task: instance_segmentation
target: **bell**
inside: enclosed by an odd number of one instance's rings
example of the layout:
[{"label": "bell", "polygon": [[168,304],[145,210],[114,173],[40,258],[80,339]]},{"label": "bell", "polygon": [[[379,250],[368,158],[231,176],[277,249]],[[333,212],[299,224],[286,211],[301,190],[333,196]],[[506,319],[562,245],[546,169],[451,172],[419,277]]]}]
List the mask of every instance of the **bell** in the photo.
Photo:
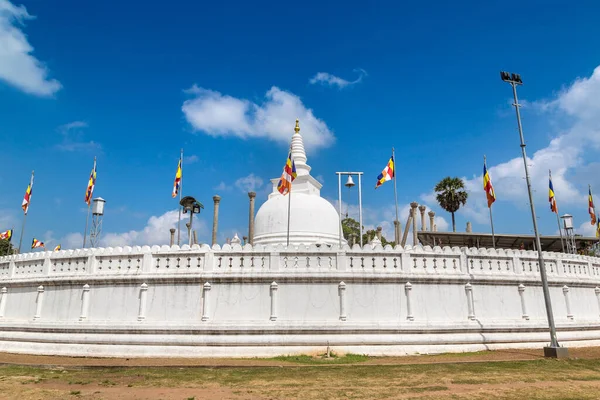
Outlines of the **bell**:
[{"label": "bell", "polygon": [[351,175],[349,175],[348,178],[347,182],[345,184],[346,187],[351,188],[356,185],[354,184],[356,183],[354,183]]}]

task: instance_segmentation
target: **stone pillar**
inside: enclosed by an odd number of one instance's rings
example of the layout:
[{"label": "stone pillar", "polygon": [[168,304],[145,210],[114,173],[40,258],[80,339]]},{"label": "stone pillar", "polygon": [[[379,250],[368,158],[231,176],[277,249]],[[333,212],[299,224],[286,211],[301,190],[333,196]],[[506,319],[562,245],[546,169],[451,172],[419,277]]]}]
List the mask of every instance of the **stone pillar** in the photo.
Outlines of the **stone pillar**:
[{"label": "stone pillar", "polygon": [[272,321],[276,321],[277,319],[277,297],[278,285],[276,282],[272,282],[270,286],[271,302],[271,308],[270,313],[271,311],[270,320]]},{"label": "stone pillar", "polygon": [[570,294],[569,296],[570,288],[566,285],[562,288],[565,299],[565,302],[567,314],[567,318],[571,320],[575,319],[571,311],[570,298]]},{"label": "stone pillar", "polygon": [[426,206],[422,205],[418,207],[421,215],[421,231],[426,231],[426,223],[425,216]]},{"label": "stone pillar", "polygon": [[435,221],[434,223],[435,212],[433,211],[429,211],[428,215],[429,217],[429,230],[432,232],[434,232],[434,227]]},{"label": "stone pillar", "polygon": [[43,303],[44,292],[44,288],[41,284],[37,289],[36,308],[35,314],[34,316],[34,320],[37,320],[41,318],[42,309]]},{"label": "stone pillar", "polygon": [[248,237],[247,236],[243,236],[243,245],[247,245],[246,244],[248,240]]},{"label": "stone pillar", "polygon": [[214,207],[213,218],[212,239],[212,246],[216,245],[217,243],[218,220],[219,208],[219,204],[221,199],[220,196],[216,195],[214,197],[213,195]]},{"label": "stone pillar", "polygon": [[382,239],[382,227],[380,226],[379,225],[376,229],[376,233],[377,237],[381,242]]},{"label": "stone pillar", "polygon": [[170,231],[170,246],[173,246],[174,244],[175,239],[175,235],[176,229],[175,228],[171,228]]},{"label": "stone pillar", "polygon": [[418,243],[417,222],[417,211],[418,203],[416,202],[412,202],[411,204],[410,202],[412,219],[413,239],[413,246],[416,246],[419,242]]},{"label": "stone pillar", "polygon": [[340,321],[346,321],[347,317],[346,318],[345,301],[345,296],[346,284],[342,281],[341,281],[338,286],[338,290],[340,299],[340,318],[339,316]]},{"label": "stone pillar", "polygon": [[521,303],[522,313],[522,318],[529,321],[529,317],[527,313],[526,304],[524,295],[525,287],[523,284],[519,284],[518,289],[519,294]]},{"label": "stone pillar", "polygon": [[193,244],[198,244],[197,233],[197,231],[195,230],[193,230]]},{"label": "stone pillar", "polygon": [[396,220],[394,222],[394,231],[395,241],[394,239],[395,245],[400,245],[401,230],[401,226],[400,221]]},{"label": "stone pillar", "polygon": [[472,226],[471,222],[467,222],[466,225],[466,233],[472,233]]},{"label": "stone pillar", "polygon": [[6,287],[2,287],[2,289],[0,291],[0,318],[3,318],[5,314],[6,305],[7,299],[7,289]]},{"label": "stone pillar", "polygon": [[138,321],[142,321],[145,320],[146,311],[147,297],[148,286],[145,282],[140,286],[139,301],[140,299],[139,306],[138,317]]},{"label": "stone pillar", "polygon": [[254,227],[255,201],[256,193],[254,192],[250,192],[248,193],[249,199],[249,227],[248,234],[249,242],[252,246],[254,243]]},{"label": "stone pillar", "polygon": [[204,321],[208,321],[209,319],[209,305],[208,303],[209,293],[211,289],[211,284],[207,281],[203,286],[203,297],[202,312],[202,316],[201,320]]},{"label": "stone pillar", "polygon": [[410,294],[412,290],[412,284],[408,281],[405,285],[406,304],[407,310],[407,320],[412,321],[414,320],[414,317],[412,313],[411,300],[411,296]]},{"label": "stone pillar", "polygon": [[[90,287],[87,283],[83,286],[82,297],[82,301],[81,312],[79,320],[81,321],[85,321],[88,317],[89,309],[89,303]],[[172,229],[173,232],[176,229]]]},{"label": "stone pillar", "polygon": [[467,296],[468,308],[468,319],[473,320],[475,319],[474,308],[473,294],[472,289],[472,285],[468,282],[465,286],[466,296]]},{"label": "stone pillar", "polygon": [[[600,287],[596,287],[595,290],[595,294],[596,294],[599,311],[600,314]],[[4,315],[2,311],[3,311],[2,307],[2,303],[0,303],[0,316]],[[4,295],[6,288],[3,288],[3,296],[2,300],[4,301]]]}]

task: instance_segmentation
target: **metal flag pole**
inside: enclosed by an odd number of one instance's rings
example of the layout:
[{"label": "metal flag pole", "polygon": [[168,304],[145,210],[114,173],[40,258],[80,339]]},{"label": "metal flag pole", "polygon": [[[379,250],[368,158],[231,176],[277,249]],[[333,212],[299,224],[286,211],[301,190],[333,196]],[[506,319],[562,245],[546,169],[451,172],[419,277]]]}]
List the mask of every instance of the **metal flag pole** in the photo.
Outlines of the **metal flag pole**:
[{"label": "metal flag pole", "polygon": [[[554,318],[552,309],[551,300],[548,284],[546,270],[543,257],[541,243],[537,225],[537,221],[533,199],[530,180],[524,139],[520,114],[520,107],[518,100],[516,85],[523,83],[519,75],[514,74],[509,78],[507,73],[502,73],[502,79],[511,84],[513,90],[514,104],[517,119],[520,138],[520,146],[522,150],[522,155],[524,163],[525,174],[531,211],[536,246],[538,254],[539,266],[546,311],[549,326],[551,343],[549,348],[545,348],[545,355],[557,357],[559,352],[557,349],[560,347],[557,339]],[[560,356],[564,356],[563,351]]]},{"label": "metal flag pole", "polygon": [[[26,219],[28,210],[30,204],[31,196],[31,192],[30,193],[30,197],[28,200],[27,208],[27,212],[24,212],[22,227],[21,231],[20,236],[18,251],[19,255],[21,253],[21,249],[22,241],[26,223]],[[34,171],[32,171],[32,174],[30,182],[30,186],[32,186],[32,183],[34,175]],[[32,192],[32,187],[30,187],[30,192],[31,190]]]},{"label": "metal flag pole", "polygon": [[[181,148],[180,159],[181,170],[181,174],[179,192],[180,203],[181,203],[182,195],[182,190],[183,176],[182,172],[183,164],[183,148]],[[177,243],[179,247],[180,245],[180,233],[181,215],[181,211],[182,207],[183,206],[179,205],[178,222],[178,230]]]},{"label": "metal flag pole", "polygon": [[359,202],[359,223],[360,241],[361,249],[363,246],[363,229],[362,208],[362,188],[361,181],[362,173],[358,173],[358,182]]},{"label": "metal flag pole", "polygon": [[[493,247],[495,250],[495,234],[493,221],[492,212],[492,207],[491,209],[492,204],[490,204],[488,208],[489,208],[490,220],[492,237]],[[487,171],[486,156],[484,154],[484,165],[487,173]],[[489,176],[489,171],[488,174]]]},{"label": "metal flag pole", "polygon": [[398,206],[397,187],[396,183],[397,177],[396,169],[395,150],[393,146],[392,148],[393,170],[394,191],[395,203],[395,214],[396,220],[394,225],[395,233],[395,239],[396,245],[398,245],[400,240],[399,226],[398,213]]},{"label": "metal flag pole", "polygon": [[342,201],[341,180],[341,173],[337,172],[338,176],[338,193],[339,197],[338,201],[339,215],[340,222],[339,229],[339,245],[341,249],[342,243],[342,236],[343,232],[342,225]]},{"label": "metal flag pole", "polygon": [[[558,206],[556,206],[556,210],[555,214],[556,214],[557,221],[561,243],[562,253],[563,251],[564,254],[565,250],[562,231],[559,217],[558,212]],[[552,179],[551,174],[551,170],[549,170],[549,176],[550,182]],[[556,205],[556,195],[554,191],[553,189],[554,200]]]},{"label": "metal flag pole", "polygon": [[290,230],[291,209],[291,201],[292,189],[291,184],[289,189],[288,196],[288,206],[287,225],[287,246],[289,246]]}]

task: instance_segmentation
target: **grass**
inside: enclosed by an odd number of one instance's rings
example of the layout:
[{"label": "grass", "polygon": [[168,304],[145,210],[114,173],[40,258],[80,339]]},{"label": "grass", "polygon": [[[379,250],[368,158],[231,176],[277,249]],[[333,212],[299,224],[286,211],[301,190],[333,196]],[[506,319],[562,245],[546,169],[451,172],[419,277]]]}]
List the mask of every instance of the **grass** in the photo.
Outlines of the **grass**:
[{"label": "grass", "polygon": [[133,397],[138,389],[158,388],[168,394],[169,389],[190,389],[187,393],[174,398],[220,398],[229,396],[243,398],[359,399],[363,398],[382,399],[386,398],[453,399],[491,399],[495,400],[521,398],[537,400],[596,399],[600,390],[600,360],[549,360],[461,363],[395,365],[364,364],[370,358],[360,355],[349,354],[342,356],[334,356],[328,359],[322,356],[304,356],[278,357],[274,360],[289,362],[283,367],[187,368],[141,367],[118,368],[70,369],[58,370],[16,366],[0,366],[0,392],[18,398],[57,398],[70,394],[78,397],[84,387],[96,390],[99,398],[108,398],[121,391]]}]

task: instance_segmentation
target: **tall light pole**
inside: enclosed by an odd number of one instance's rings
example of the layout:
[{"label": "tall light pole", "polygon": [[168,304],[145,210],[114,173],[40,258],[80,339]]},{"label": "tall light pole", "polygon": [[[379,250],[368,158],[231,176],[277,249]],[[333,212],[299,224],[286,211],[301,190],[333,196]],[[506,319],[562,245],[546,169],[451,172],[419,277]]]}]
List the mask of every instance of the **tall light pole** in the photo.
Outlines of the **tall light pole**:
[{"label": "tall light pole", "polygon": [[544,347],[544,357],[564,358],[568,357],[568,348],[560,347],[557,339],[549,289],[548,284],[546,270],[543,258],[541,244],[537,225],[537,221],[533,199],[530,180],[524,139],[520,114],[520,105],[518,102],[517,91],[516,87],[523,84],[520,74],[510,73],[501,71],[501,79],[511,85],[513,90],[514,102],[513,106],[515,107],[518,126],[520,137],[520,146],[522,150],[527,187],[533,223],[534,232],[539,263],[542,286],[547,316],[550,332],[551,342],[549,347]]},{"label": "tall light pole", "polygon": [[185,196],[180,200],[180,204],[183,208],[183,214],[190,212],[190,218],[188,232],[188,240],[189,246],[192,246],[193,242],[192,228],[193,220],[193,214],[199,214],[200,210],[205,207],[192,196]]},{"label": "tall light pole", "polygon": [[[342,221],[342,200],[341,179],[342,175],[348,176],[357,175],[358,177],[358,186],[359,208],[359,228],[360,242],[361,248],[363,245],[363,237],[362,214],[362,178],[363,172],[335,172],[338,176],[338,190],[339,198],[338,203],[340,223],[339,234],[339,244],[341,248],[343,236]],[[350,188],[350,187],[354,186],[354,182],[350,179],[348,180],[353,183],[350,186],[347,182],[346,186]]]}]

